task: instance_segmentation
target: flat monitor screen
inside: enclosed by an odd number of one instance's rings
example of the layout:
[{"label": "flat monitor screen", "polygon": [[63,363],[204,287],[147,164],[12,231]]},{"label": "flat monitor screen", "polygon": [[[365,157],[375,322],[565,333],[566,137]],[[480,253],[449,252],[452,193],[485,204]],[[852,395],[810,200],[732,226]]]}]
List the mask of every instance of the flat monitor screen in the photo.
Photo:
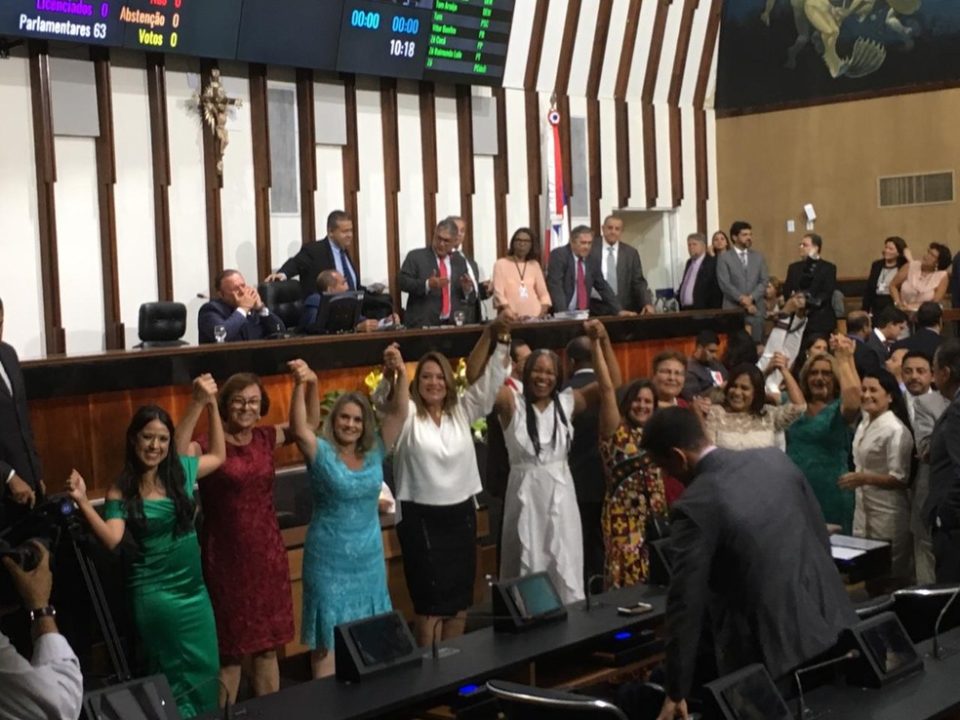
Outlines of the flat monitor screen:
[{"label": "flat monitor screen", "polygon": [[911,641],[895,618],[891,618],[883,622],[863,629],[861,635],[864,643],[873,660],[883,673],[888,675],[917,662],[918,658],[916,650]]},{"label": "flat monitor screen", "polygon": [[756,671],[749,674],[722,690],[721,695],[729,711],[736,720],[792,720],[793,717],[769,676],[761,666]]},{"label": "flat monitor screen", "polygon": [[510,593],[520,615],[525,619],[532,619],[546,615],[562,608],[562,603],[548,576],[544,574],[538,574],[523,578],[510,587]]},{"label": "flat monitor screen", "polygon": [[390,613],[349,627],[349,633],[360,654],[363,664],[368,667],[392,662],[406,657],[416,650],[404,621],[397,613]]},{"label": "flat monitor screen", "polygon": [[244,0],[235,51],[237,60],[332,71],[336,66],[338,39],[343,2],[338,0]]}]

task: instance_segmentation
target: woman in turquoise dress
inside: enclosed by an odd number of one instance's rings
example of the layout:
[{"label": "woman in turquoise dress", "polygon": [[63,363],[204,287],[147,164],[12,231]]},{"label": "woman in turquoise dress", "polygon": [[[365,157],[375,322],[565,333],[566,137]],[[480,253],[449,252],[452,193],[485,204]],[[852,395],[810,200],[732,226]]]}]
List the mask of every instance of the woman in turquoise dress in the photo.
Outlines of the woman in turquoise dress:
[{"label": "woman in turquoise dress", "polygon": [[[192,499],[197,479],[214,471],[224,461],[225,449],[221,422],[216,407],[216,382],[207,374],[195,380],[191,405],[176,434],[168,412],[154,405],[139,408],[126,431],[126,464],[118,480],[107,493],[103,519],[89,501],[84,480],[75,470],[66,485],[98,539],[111,550],[120,544],[128,525],[140,549],[128,574],[127,584],[140,646],[149,674],[162,673],[167,677],[182,717],[191,718],[217,708],[219,657],[214,616],[202,575],[199,546],[194,526],[195,505]],[[211,452],[198,457],[178,456],[174,443],[175,434],[190,435],[204,407],[209,408]]]},{"label": "woman in turquoise dress", "polygon": [[346,393],[340,396],[327,416],[320,437],[307,421],[305,389],[316,376],[302,360],[289,363],[295,383],[290,412],[290,428],[308,465],[313,498],[313,513],[305,541],[303,561],[303,600],[301,641],[312,649],[311,661],[314,678],[329,675],[334,671],[333,630],[336,625],[391,611],[392,605],[387,586],[378,504],[383,479],[382,466],[386,448],[395,442],[401,426],[386,420],[382,429],[382,438],[376,431],[372,410],[366,398],[358,393]]},{"label": "woman in turquoise dress", "polygon": [[851,534],[855,502],[855,492],[838,487],[839,478],[849,471],[849,461],[853,436],[851,425],[859,419],[860,403],[860,380],[854,363],[852,339],[835,335],[831,340],[835,356],[824,353],[817,353],[808,358],[800,374],[800,385],[807,402],[807,411],[787,429],[787,454],[804,473],[820,504],[827,523],[839,525],[844,533]]}]

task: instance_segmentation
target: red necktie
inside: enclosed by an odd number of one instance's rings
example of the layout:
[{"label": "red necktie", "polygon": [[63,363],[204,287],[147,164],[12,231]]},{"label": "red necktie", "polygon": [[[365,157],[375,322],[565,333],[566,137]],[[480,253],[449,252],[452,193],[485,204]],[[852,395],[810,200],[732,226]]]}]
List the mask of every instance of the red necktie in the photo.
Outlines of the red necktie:
[{"label": "red necktie", "polygon": [[[450,299],[450,291],[449,284],[446,284],[441,290],[442,299],[441,308],[441,318],[448,318],[450,315],[451,306]],[[443,258],[438,258],[439,274],[440,278],[446,278],[448,274],[445,261]]]},{"label": "red necktie", "polygon": [[588,297],[585,279],[585,275],[584,266],[582,258],[578,258],[577,275],[577,310],[584,310],[588,309]]}]

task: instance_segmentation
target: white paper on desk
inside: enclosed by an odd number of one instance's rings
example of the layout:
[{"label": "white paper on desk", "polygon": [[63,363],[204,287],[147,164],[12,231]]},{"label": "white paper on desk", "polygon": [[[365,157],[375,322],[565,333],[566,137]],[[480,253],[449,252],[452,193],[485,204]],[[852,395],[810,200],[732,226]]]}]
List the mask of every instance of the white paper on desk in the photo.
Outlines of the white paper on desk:
[{"label": "white paper on desk", "polygon": [[835,547],[839,546],[858,549],[866,551],[881,548],[890,544],[886,541],[842,535],[837,534],[830,537],[830,544]]},{"label": "white paper on desk", "polygon": [[865,555],[866,551],[857,549],[839,546],[831,546],[831,552],[832,558],[836,560],[852,560],[858,557]]}]

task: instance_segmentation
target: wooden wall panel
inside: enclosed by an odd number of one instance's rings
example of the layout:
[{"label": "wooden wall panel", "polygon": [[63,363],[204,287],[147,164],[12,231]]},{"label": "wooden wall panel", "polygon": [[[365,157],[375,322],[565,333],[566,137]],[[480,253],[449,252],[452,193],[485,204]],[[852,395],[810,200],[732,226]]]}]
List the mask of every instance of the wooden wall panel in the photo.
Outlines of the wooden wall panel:
[{"label": "wooden wall panel", "polygon": [[383,78],[381,82],[381,117],[383,137],[384,171],[386,206],[387,249],[389,288],[394,308],[401,308],[398,280],[400,263],[399,214],[399,194],[401,186],[398,127],[398,110],[397,83],[395,79]]},{"label": "wooden wall panel", "polygon": [[722,0],[711,0],[711,8],[703,43],[698,76],[693,99],[695,144],[696,188],[696,207],[698,232],[708,233],[707,202],[709,198],[709,165],[707,151],[707,120],[704,106],[709,85],[709,80],[715,56],[716,46],[722,12]]},{"label": "wooden wall panel", "polygon": [[57,238],[54,187],[57,177],[51,98],[49,56],[46,42],[32,40],[29,44],[29,65],[34,138],[41,268],[41,276],[44,319],[43,323],[46,355],[61,354],[66,350],[65,336],[61,317],[59,272],[57,258]]},{"label": "wooden wall panel", "polygon": [[[218,152],[215,131],[204,121],[202,125],[204,179],[206,220],[206,242],[208,263],[209,293],[212,297],[216,292],[215,279],[223,268],[223,234],[221,193],[223,186],[222,174],[217,170]],[[213,69],[217,67],[217,62],[210,60],[201,60],[201,82],[204,89],[210,83]]]},{"label": "wooden wall panel", "polygon": [[657,4],[641,98],[641,110],[643,130],[643,152],[646,204],[649,209],[656,205],[659,195],[656,124],[653,100],[658,80],[664,33],[669,11],[670,0],[657,0]]},{"label": "wooden wall panel", "polygon": [[302,245],[317,239],[315,196],[318,186],[317,173],[314,95],[314,72],[309,69],[298,69],[296,74],[300,184],[301,238]]},{"label": "wooden wall panel", "polygon": [[544,212],[540,202],[543,186],[541,149],[542,127],[539,96],[536,89],[540,68],[548,8],[547,0],[537,0],[524,82],[525,118],[526,124],[529,224],[534,234],[542,239],[545,229],[542,223]]},{"label": "wooden wall panel", "polygon": [[436,196],[439,190],[437,155],[436,94],[435,86],[431,83],[420,83],[420,110],[424,195],[424,241],[428,248],[431,244],[437,222]]},{"label": "wooden wall panel", "polygon": [[603,192],[601,165],[601,137],[599,91],[605,48],[610,27],[610,23],[614,0],[600,0],[599,12],[586,89],[587,107],[587,133],[588,167],[590,194],[590,215],[592,227],[599,228],[602,222],[600,202]]},{"label": "wooden wall panel", "polygon": [[627,90],[629,85],[632,62],[637,42],[641,5],[641,0],[630,0],[627,16],[623,45],[621,49],[614,92],[616,131],[615,141],[617,150],[616,154],[618,159],[617,172],[618,189],[616,195],[620,207],[628,206],[632,192],[629,158],[630,154],[630,133],[629,112],[627,100]]},{"label": "wooden wall panel", "polygon": [[456,98],[458,133],[459,176],[460,184],[460,214],[464,221],[466,229],[462,250],[470,257],[474,257],[474,227],[473,198],[476,191],[475,179],[471,90],[469,86],[459,85],[456,89]]},{"label": "wooden wall panel", "polygon": [[[270,191],[272,184],[272,172],[270,154],[270,139],[268,106],[267,69],[265,65],[256,64],[250,66],[249,81],[252,149],[253,153],[254,187],[254,205],[256,237],[257,276],[262,279],[273,272],[270,217]],[[305,212],[308,206],[301,204],[301,211]],[[312,211],[312,194],[309,207]],[[301,176],[301,188],[304,180]]]},{"label": "wooden wall panel", "polygon": [[148,53],[146,61],[152,156],[154,215],[154,230],[156,246],[158,301],[173,301],[173,282],[171,236],[169,190],[171,178],[168,126],[166,109],[167,101],[164,55],[157,53]]},{"label": "wooden wall panel", "polygon": [[[357,194],[360,189],[360,179],[357,122],[356,76],[350,75],[344,75],[346,125],[347,135],[347,143],[343,148],[343,177],[345,204],[345,210],[353,220],[355,238],[361,238],[363,220],[359,216]],[[361,258],[359,242],[354,242],[350,250],[351,260],[358,275],[361,273]],[[326,233],[325,226],[322,232]]]},{"label": "wooden wall panel", "polygon": [[676,51],[672,68],[668,93],[669,131],[671,166],[671,207],[678,207],[683,199],[684,194],[682,119],[680,104],[680,100],[687,63],[694,19],[700,0],[684,0],[683,14],[681,19]]},{"label": "wooden wall panel", "polygon": [[497,257],[503,257],[507,254],[509,238],[514,230],[508,229],[507,210],[507,195],[510,191],[509,172],[509,148],[507,127],[506,98],[504,88],[494,88],[493,94],[496,104],[497,118],[498,152],[494,159],[494,207],[496,227]]}]

